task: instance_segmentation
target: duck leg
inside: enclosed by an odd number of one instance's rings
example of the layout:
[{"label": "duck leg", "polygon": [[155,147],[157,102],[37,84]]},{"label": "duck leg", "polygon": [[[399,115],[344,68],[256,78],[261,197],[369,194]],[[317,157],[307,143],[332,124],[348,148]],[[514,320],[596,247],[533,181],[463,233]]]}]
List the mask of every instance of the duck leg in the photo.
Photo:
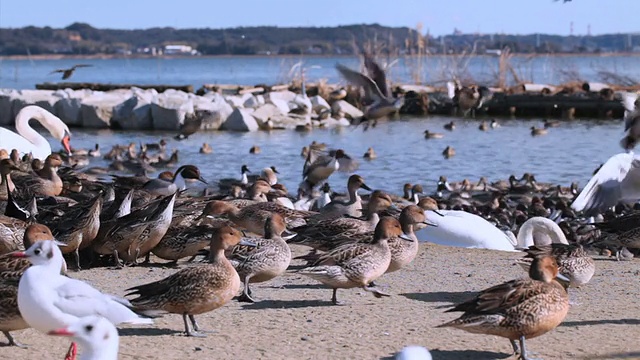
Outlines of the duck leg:
[{"label": "duck leg", "polygon": [[21,348],[27,348],[27,346],[18,342],[16,342],[12,335],[8,332],[10,331],[2,331],[2,332],[7,338],[9,342],[8,345],[11,346],[15,346]]},{"label": "duck leg", "polygon": [[[187,319],[188,315],[186,313],[184,314],[183,315],[183,319],[185,327],[185,332],[187,336],[196,337],[206,337],[206,335],[198,333],[195,329],[196,325],[195,320],[195,318],[191,321],[194,322],[194,327],[193,332],[190,325],[189,324],[189,320]],[[189,319],[193,316],[189,315]]]},{"label": "duck leg", "polygon": [[527,356],[527,352],[525,344],[525,337],[523,336],[521,336],[519,340],[520,344],[520,355],[518,359],[521,360],[536,360]]},{"label": "duck leg", "polygon": [[[150,255],[151,253],[150,252],[146,254],[145,259],[143,262],[143,264],[150,264]],[[177,261],[176,262],[177,264]]]},{"label": "duck leg", "polygon": [[195,318],[195,316],[190,314],[189,316],[188,314],[189,320],[190,320],[193,327],[194,331],[204,333],[214,333],[217,331],[206,331],[201,329]]},{"label": "duck leg", "polygon": [[75,248],[77,249],[74,252],[74,256],[76,268],[78,271],[82,270],[80,265],[80,261],[79,248]]},{"label": "duck leg", "polygon": [[391,295],[380,290],[380,289],[369,284],[369,285],[364,286],[362,287],[365,291],[372,292],[375,297],[378,298],[391,296]]},{"label": "duck leg", "polygon": [[239,302],[243,302],[254,303],[255,301],[251,296],[250,297],[251,293],[249,286],[249,281],[251,277],[250,275],[243,280],[244,284],[244,289],[242,294],[238,299]]},{"label": "duck leg", "polygon": [[516,341],[511,339],[510,338],[510,342],[513,349],[515,355],[519,355],[520,354],[520,350]]},{"label": "duck leg", "polygon": [[333,288],[332,300],[331,298],[331,300],[333,305],[341,305],[341,304],[337,299],[337,288]]},{"label": "duck leg", "polygon": [[117,250],[113,250],[113,253],[115,264],[116,269],[122,269],[122,265],[119,258]]}]

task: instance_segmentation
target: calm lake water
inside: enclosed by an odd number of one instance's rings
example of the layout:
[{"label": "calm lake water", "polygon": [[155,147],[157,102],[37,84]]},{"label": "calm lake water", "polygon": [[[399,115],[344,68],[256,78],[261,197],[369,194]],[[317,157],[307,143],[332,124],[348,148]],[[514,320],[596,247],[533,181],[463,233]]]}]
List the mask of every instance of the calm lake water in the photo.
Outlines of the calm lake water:
[{"label": "calm lake water", "polygon": [[[307,80],[327,79],[331,84],[341,81],[334,67],[337,62],[357,69],[360,59],[353,57],[305,57],[211,57],[132,59],[98,59],[82,60],[74,59],[52,60],[0,60],[0,88],[34,89],[36,83],[61,81],[61,74],[49,74],[54,69],[68,68],[76,64],[90,64],[94,67],[78,69],[69,80],[76,82],[190,85],[198,88],[204,84],[240,84],[245,85],[285,83],[291,80],[290,69],[296,63],[303,59]],[[510,62],[521,80],[551,84],[557,84],[570,80],[601,81],[601,71],[607,71],[640,80],[640,56],[559,56],[541,55],[536,57],[514,56]],[[417,79],[424,83],[431,84],[452,79],[453,75],[491,85],[495,84],[499,58],[488,56],[477,56],[470,58],[451,56],[431,56],[423,59],[421,67],[416,58],[401,58],[391,68],[389,77],[393,82],[413,83]],[[380,58],[381,63],[394,60]]]},{"label": "calm lake water", "polygon": [[[572,121],[550,130],[547,136],[531,137],[529,128],[534,125],[540,127],[542,121],[524,120],[501,120],[501,127],[485,132],[478,131],[478,121],[456,119],[457,129],[447,133],[442,126],[452,119],[443,117],[408,118],[381,123],[365,132],[360,128],[346,128],[338,130],[314,130],[308,133],[285,131],[242,133],[218,132],[200,132],[181,142],[172,139],[173,133],[151,132],[128,132],[73,130],[72,145],[77,148],[91,148],[97,141],[106,152],[112,145],[133,142],[156,142],[162,137],[169,141],[168,149],[179,148],[180,164],[191,163],[199,166],[205,179],[212,181],[225,177],[239,177],[241,164],[246,164],[254,171],[273,165],[281,171],[280,179],[293,193],[299,184],[304,160],[299,156],[301,148],[313,140],[324,142],[333,147],[340,147],[360,161],[359,173],[370,186],[400,194],[404,182],[421,183],[433,192],[439,175],[447,175],[450,181],[459,181],[466,177],[475,182],[482,176],[486,176],[492,181],[506,178],[513,173],[519,177],[525,172],[532,172],[540,182],[550,182],[566,184],[578,180],[583,187],[597,166],[613,155],[622,151],[617,143],[623,134],[621,122]],[[344,191],[348,174],[336,173],[330,180],[335,191]],[[444,139],[424,139],[422,133],[425,129],[445,133]],[[376,150],[378,158],[370,162],[361,158],[370,145]],[[446,146],[453,146],[458,154],[447,160],[440,155]],[[198,149],[203,142],[209,142],[215,151],[211,154],[199,154]],[[249,148],[256,144],[263,150],[259,155],[249,154]],[[107,165],[104,160],[95,160],[92,165]],[[59,145],[52,142],[54,149],[60,149]]]}]

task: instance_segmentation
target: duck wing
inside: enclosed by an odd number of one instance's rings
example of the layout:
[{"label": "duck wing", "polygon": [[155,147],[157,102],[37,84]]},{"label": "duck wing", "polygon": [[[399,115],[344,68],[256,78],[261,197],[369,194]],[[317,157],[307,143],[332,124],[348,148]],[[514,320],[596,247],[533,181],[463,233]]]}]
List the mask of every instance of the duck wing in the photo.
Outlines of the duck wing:
[{"label": "duck wing", "polygon": [[481,291],[476,297],[466,302],[457,305],[445,312],[463,312],[469,314],[503,314],[509,308],[521,302],[531,295],[526,286],[532,280],[526,279],[519,279],[506,282]]},{"label": "duck wing", "polygon": [[365,91],[365,97],[372,101],[377,101],[385,97],[381,92],[381,91],[377,84],[369,77],[361,73],[352,70],[340,64],[336,64],[336,68],[347,81],[355,85],[362,87]]},{"label": "duck wing", "polygon": [[371,55],[365,52],[364,57],[364,63],[370,77],[375,83],[378,87],[382,95],[386,97],[390,97],[389,88],[388,90],[385,71],[376,63]]}]

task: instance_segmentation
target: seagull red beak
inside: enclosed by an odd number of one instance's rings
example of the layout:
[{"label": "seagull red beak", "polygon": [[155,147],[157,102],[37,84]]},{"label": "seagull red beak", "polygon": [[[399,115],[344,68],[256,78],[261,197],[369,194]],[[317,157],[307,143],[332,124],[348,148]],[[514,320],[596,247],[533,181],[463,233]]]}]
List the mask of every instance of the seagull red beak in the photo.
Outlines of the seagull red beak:
[{"label": "seagull red beak", "polygon": [[10,254],[11,257],[20,258],[25,258],[27,257],[26,253],[22,251],[17,251],[19,252],[14,252]]},{"label": "seagull red beak", "polygon": [[70,138],[70,136],[66,131],[65,134],[62,140],[61,139],[61,143],[68,155],[71,155]]},{"label": "seagull red beak", "polygon": [[53,330],[48,332],[48,335],[65,336],[74,336],[75,334],[67,329],[65,328],[61,328],[59,329]]}]

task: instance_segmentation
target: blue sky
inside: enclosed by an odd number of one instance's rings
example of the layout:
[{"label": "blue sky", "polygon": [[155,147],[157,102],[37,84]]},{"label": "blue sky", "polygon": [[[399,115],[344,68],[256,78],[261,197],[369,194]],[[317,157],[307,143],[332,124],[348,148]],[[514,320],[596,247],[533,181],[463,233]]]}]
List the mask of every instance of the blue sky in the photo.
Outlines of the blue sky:
[{"label": "blue sky", "polygon": [[63,27],[75,22],[85,22],[99,28],[127,29],[166,26],[181,28],[223,28],[241,26],[274,25],[282,27],[297,26],[329,26],[349,24],[376,23],[392,26],[414,26],[419,22],[434,35],[451,34],[455,27],[465,32],[530,34],[529,33],[569,34],[571,21],[573,21],[574,34],[586,34],[589,23],[593,34],[640,31],[640,24],[637,19],[640,12],[640,0],[575,0],[565,3],[548,0],[323,0],[317,1],[295,0],[216,0],[196,1],[190,0],[174,1],[142,0],[0,0],[0,27],[44,26]]}]

